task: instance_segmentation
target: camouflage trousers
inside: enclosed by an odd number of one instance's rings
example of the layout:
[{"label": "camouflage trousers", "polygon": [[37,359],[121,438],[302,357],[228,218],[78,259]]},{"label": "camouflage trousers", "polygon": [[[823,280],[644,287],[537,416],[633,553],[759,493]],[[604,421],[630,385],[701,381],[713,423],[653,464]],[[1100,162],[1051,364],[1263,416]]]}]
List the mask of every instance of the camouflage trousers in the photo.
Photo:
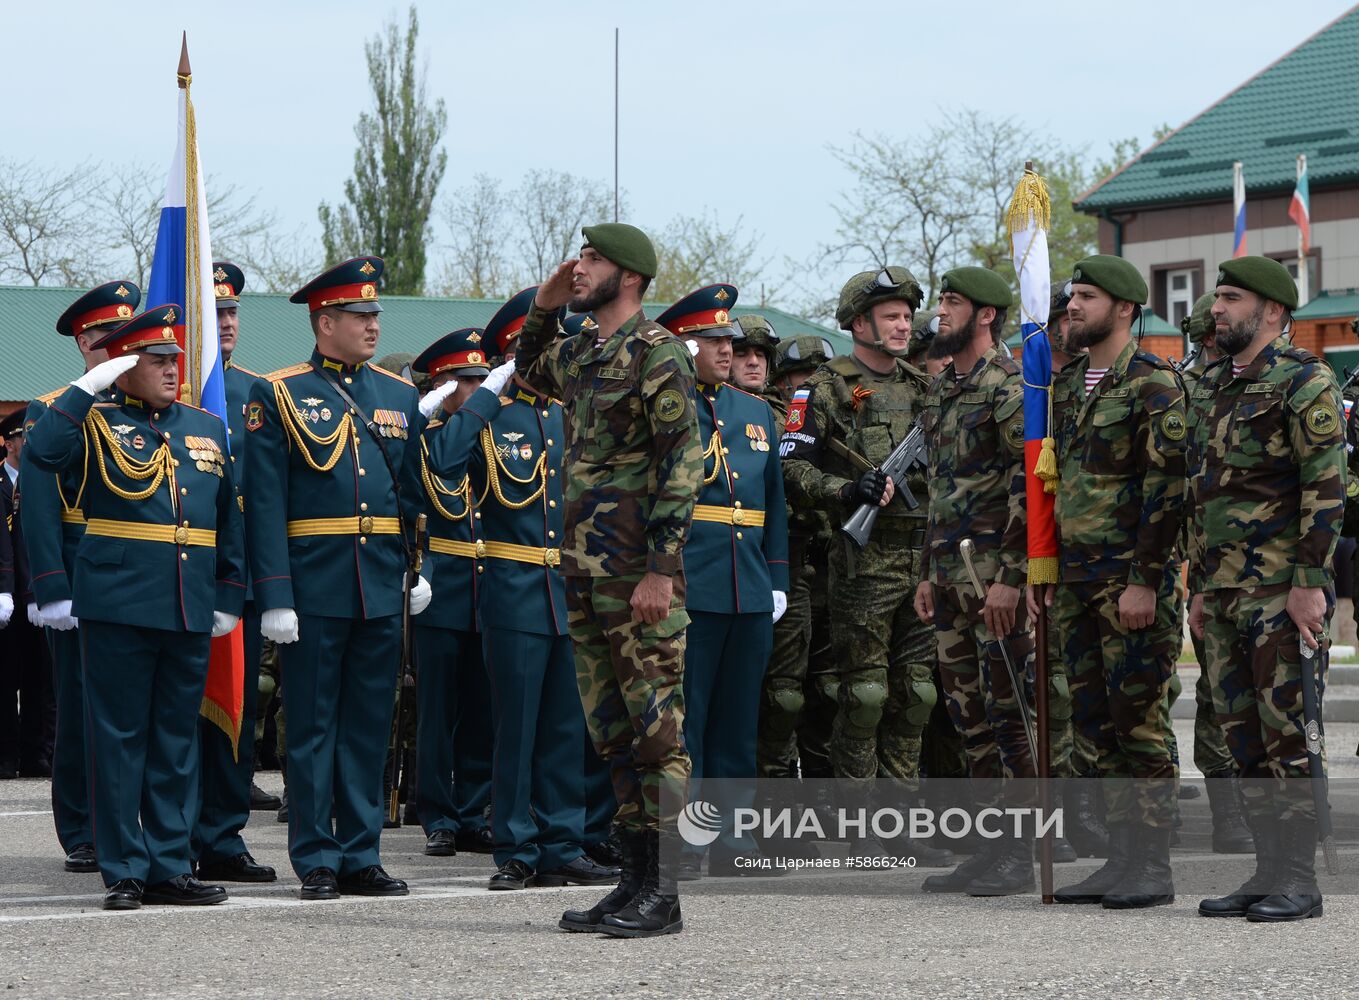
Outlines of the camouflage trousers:
[{"label": "camouflage trousers", "polygon": [[[1190,634],[1199,671],[1194,690],[1195,704],[1193,759],[1196,768],[1206,777],[1225,777],[1237,773],[1236,764],[1227,746],[1222,728],[1218,723],[1213,704],[1212,687],[1208,674],[1206,653],[1203,640]],[[1179,684],[1172,682],[1170,702],[1173,705],[1181,692]],[[1181,614],[1186,609],[1182,603]]]},{"label": "camouflage trousers", "polygon": [[574,648],[577,683],[591,740],[599,757],[609,765],[618,808],[614,823],[635,830],[659,828],[662,800],[679,805],[685,802],[691,766],[683,741],[684,702],[682,690],[686,624],[684,576],[680,573],[674,576],[674,591],[668,616],[654,626],[634,618],[629,601],[642,574],[613,577],[566,577],[568,631]]},{"label": "camouflage trousers", "polygon": [[[1205,629],[1204,643],[1215,712],[1224,732],[1226,744],[1240,770],[1247,810],[1258,814],[1268,808],[1259,800],[1268,797],[1270,783],[1259,779],[1272,778],[1282,793],[1282,819],[1314,814],[1309,783],[1309,763],[1306,757],[1298,629],[1286,612],[1289,583],[1254,588],[1209,590],[1204,597]],[[1327,594],[1327,630],[1334,605],[1333,594]],[[1319,683],[1324,688],[1326,678],[1318,661]],[[1329,634],[1323,639],[1323,648],[1330,648]]]},{"label": "camouflage trousers", "polygon": [[1168,687],[1180,646],[1172,573],[1168,572],[1157,598],[1155,620],[1150,627],[1130,632],[1118,620],[1118,601],[1127,583],[1123,580],[1063,583],[1056,586],[1052,610],[1069,673],[1074,725],[1093,743],[1099,776],[1107,781],[1104,787],[1108,821],[1165,827],[1171,824],[1175,805],[1172,796],[1174,772],[1169,741]]},{"label": "camouflage trousers", "polygon": [[1068,663],[1064,658],[1060,636],[1053,617],[1050,612],[1046,635],[1048,655],[1046,665],[1048,678],[1050,775],[1054,778],[1097,777],[1094,748],[1090,740],[1074,726]]},{"label": "camouflage trousers", "polygon": [[798,763],[804,777],[830,777],[829,735],[835,711],[835,677],[827,612],[827,571],[824,561],[793,570],[786,614],[774,626],[773,646],[764,680],[758,727],[757,773],[764,777],[787,777]]},{"label": "camouflage trousers", "polygon": [[[969,774],[973,779],[1032,778],[1037,773],[1024,726],[1021,699],[1028,697],[1022,686],[1017,692],[993,634],[982,621],[982,602],[968,585],[935,584],[933,588],[939,671],[949,714],[962,740],[967,757]],[[1022,684],[1024,673],[1034,649],[1022,604],[1012,633],[1003,639]]]},{"label": "camouflage trousers", "polygon": [[846,540],[836,537],[829,546],[829,602],[837,709],[830,738],[830,757],[834,776],[868,782],[880,774],[914,786],[918,784],[922,734],[937,698],[934,680],[936,652],[932,628],[919,620],[911,606],[920,568],[920,547],[881,541],[878,536],[903,529],[884,526],[881,518],[874,536],[863,549],[848,553]]}]

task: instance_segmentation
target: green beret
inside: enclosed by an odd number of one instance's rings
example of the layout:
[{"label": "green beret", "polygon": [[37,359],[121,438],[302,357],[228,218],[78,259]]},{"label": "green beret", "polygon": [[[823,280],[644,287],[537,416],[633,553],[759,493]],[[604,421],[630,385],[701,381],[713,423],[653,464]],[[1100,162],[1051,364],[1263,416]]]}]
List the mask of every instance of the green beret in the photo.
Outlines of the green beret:
[{"label": "green beret", "polygon": [[633,271],[647,278],[654,278],[658,269],[656,252],[650,239],[638,228],[624,223],[603,223],[582,228],[585,245],[593,248],[610,261],[627,270]]},{"label": "green beret", "polygon": [[1207,334],[1215,331],[1215,322],[1212,316],[1211,311],[1216,299],[1215,293],[1209,292],[1202,296],[1196,301],[1190,314],[1181,320],[1181,328],[1192,343],[1201,343]]},{"label": "green beret", "polygon": [[1008,309],[1012,299],[1012,293],[1009,285],[1004,278],[990,269],[974,266],[967,266],[952,269],[943,275],[940,290],[941,294],[952,291],[968,299],[978,306],[989,306]]},{"label": "green beret", "polygon": [[1220,263],[1216,284],[1240,288],[1251,291],[1266,299],[1274,301],[1292,309],[1298,307],[1298,293],[1296,283],[1285,267],[1273,259],[1257,256],[1245,256]]},{"label": "green beret", "polygon": [[1135,266],[1121,257],[1100,254],[1087,257],[1075,264],[1071,280],[1077,284],[1090,284],[1100,288],[1116,299],[1129,302],[1139,306],[1145,305],[1149,295],[1147,284]]}]

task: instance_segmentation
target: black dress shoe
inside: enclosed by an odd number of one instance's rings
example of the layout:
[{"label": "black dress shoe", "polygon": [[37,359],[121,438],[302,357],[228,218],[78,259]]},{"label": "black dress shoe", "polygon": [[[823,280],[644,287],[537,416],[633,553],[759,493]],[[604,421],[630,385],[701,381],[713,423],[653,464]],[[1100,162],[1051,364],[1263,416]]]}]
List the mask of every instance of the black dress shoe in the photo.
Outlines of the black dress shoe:
[{"label": "black dress shoe", "polygon": [[622,847],[616,838],[611,837],[605,840],[586,843],[583,848],[586,855],[601,866],[612,868],[620,868],[623,863]]},{"label": "black dress shoe", "polygon": [[147,904],[188,905],[210,905],[225,901],[228,897],[226,890],[220,886],[203,884],[189,874],[183,874],[162,882],[147,886],[143,894],[143,902]]},{"label": "black dress shoe", "polygon": [[37,760],[39,761],[21,765],[19,769],[19,776],[23,778],[51,778],[52,774],[51,765],[50,761],[44,760]]},{"label": "black dress shoe", "polygon": [[512,859],[503,864],[499,869],[489,880],[488,889],[493,890],[516,890],[531,887],[536,884],[536,875],[522,860]]},{"label": "black dress shoe", "polygon": [[197,877],[202,880],[255,883],[274,882],[277,877],[273,867],[258,864],[248,852],[243,852],[230,858],[198,862]]},{"label": "black dress shoe", "polygon": [[263,811],[278,810],[282,804],[280,797],[264,791],[252,780],[250,792],[250,811]]},{"label": "black dress shoe", "polygon": [[472,830],[461,829],[456,832],[456,850],[466,853],[473,853],[490,854],[494,853],[494,844],[491,832],[488,827],[483,826]]},{"label": "black dress shoe", "polygon": [[325,867],[310,870],[303,878],[299,896],[302,901],[339,899],[340,895],[336,873],[332,869]]},{"label": "black dress shoe", "polygon": [[117,881],[107,889],[103,904],[103,908],[107,910],[133,910],[141,907],[144,891],[144,885],[140,880],[130,878]]},{"label": "black dress shoe", "polygon": [[449,830],[436,830],[428,836],[424,853],[429,856],[451,857],[456,855],[456,838],[454,832]]},{"label": "black dress shoe", "polygon": [[67,855],[64,862],[64,868],[67,872],[78,873],[95,873],[99,871],[94,846],[88,843],[76,845]]},{"label": "black dress shoe", "polygon": [[289,823],[289,808],[286,788],[280,800],[281,803],[277,810],[276,819],[278,823]]},{"label": "black dress shoe", "polygon": [[587,856],[583,855],[555,869],[538,873],[535,884],[541,886],[557,887],[567,885],[609,885],[618,882],[622,868],[601,866]]},{"label": "black dress shoe", "polygon": [[406,882],[390,876],[378,865],[371,865],[350,875],[341,877],[338,882],[340,893],[350,895],[377,896],[404,896],[410,893]]}]

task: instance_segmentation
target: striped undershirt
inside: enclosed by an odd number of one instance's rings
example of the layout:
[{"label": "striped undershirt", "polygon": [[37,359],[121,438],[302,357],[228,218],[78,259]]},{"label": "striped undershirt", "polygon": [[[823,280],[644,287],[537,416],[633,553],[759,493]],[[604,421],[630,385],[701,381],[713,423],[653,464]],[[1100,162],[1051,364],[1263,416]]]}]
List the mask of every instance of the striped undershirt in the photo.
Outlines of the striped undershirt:
[{"label": "striped undershirt", "polygon": [[1085,387],[1087,395],[1091,393],[1108,371],[1108,368],[1094,369],[1096,368],[1088,368],[1085,374]]}]

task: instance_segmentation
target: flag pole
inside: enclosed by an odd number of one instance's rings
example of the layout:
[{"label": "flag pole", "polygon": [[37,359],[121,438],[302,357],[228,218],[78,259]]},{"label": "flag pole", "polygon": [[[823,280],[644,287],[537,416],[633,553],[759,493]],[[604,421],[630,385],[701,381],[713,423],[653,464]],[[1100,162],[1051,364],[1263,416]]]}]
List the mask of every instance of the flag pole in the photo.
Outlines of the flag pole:
[{"label": "flag pole", "polygon": [[[1299,224],[1297,237],[1298,255],[1298,300],[1300,305],[1306,305],[1309,299],[1308,248],[1308,232]],[[1306,154],[1299,154],[1297,158],[1297,177],[1299,189],[1306,174]]]}]

